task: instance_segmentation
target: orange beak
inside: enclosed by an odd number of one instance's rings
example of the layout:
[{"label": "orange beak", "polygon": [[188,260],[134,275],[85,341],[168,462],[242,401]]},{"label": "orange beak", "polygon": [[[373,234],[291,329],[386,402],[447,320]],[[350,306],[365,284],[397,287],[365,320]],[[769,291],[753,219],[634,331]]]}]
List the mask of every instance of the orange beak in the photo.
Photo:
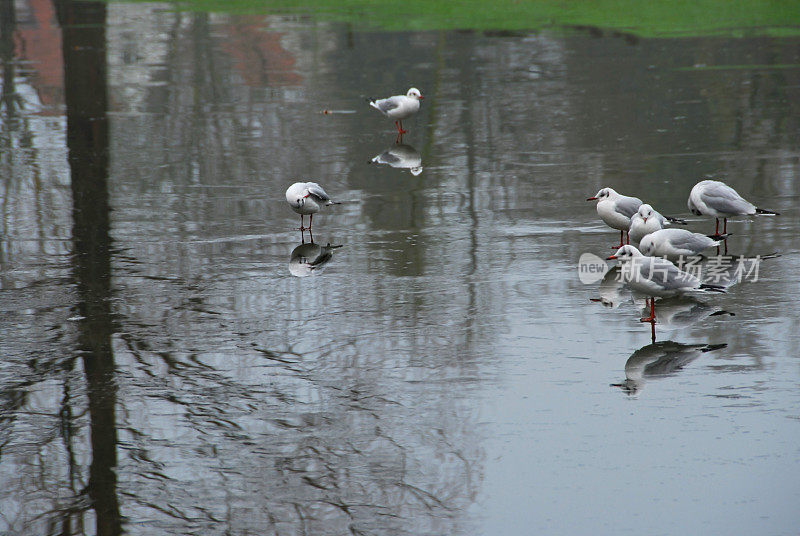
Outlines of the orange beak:
[{"label": "orange beak", "polygon": [[606,258],[608,259],[605,260],[612,260],[617,259],[617,256],[616,255],[612,255]]},{"label": "orange beak", "polygon": [[591,201],[599,199],[596,197],[589,197],[591,198],[587,198],[586,201]]}]

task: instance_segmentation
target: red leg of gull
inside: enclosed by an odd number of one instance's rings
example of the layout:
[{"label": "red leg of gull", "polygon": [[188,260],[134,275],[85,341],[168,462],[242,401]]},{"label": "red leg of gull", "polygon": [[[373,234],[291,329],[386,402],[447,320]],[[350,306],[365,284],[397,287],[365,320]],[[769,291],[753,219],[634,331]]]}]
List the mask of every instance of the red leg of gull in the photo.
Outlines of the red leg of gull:
[{"label": "red leg of gull", "polygon": [[301,216],[301,224],[299,230],[303,231],[305,230],[304,225],[304,217],[301,213],[300,218]]},{"label": "red leg of gull", "polygon": [[726,234],[727,232],[727,218],[724,218],[724,227],[723,234]]},{"label": "red leg of gull", "polygon": [[[651,312],[649,317],[641,318],[640,321],[643,322],[650,322],[654,324],[655,322],[655,298],[651,296],[650,300],[650,304]],[[647,298],[646,300],[646,305],[647,303]]]},{"label": "red leg of gull", "polygon": [[715,218],[716,222],[716,226],[715,235],[719,235],[719,230],[718,225],[719,227],[719,222],[718,218]]},{"label": "red leg of gull", "polygon": [[310,232],[313,224],[313,214],[310,214],[310,220],[308,229]]},{"label": "red leg of gull", "polygon": [[655,322],[651,322],[651,339],[652,343],[655,343],[656,339]]},{"label": "red leg of gull", "polygon": [[626,244],[630,244],[629,239],[629,232],[626,231]]},{"label": "red leg of gull", "polygon": [[623,241],[624,235],[625,232],[621,230],[620,233],[620,242],[619,246],[612,246],[611,250],[612,249],[616,250],[625,245]]}]

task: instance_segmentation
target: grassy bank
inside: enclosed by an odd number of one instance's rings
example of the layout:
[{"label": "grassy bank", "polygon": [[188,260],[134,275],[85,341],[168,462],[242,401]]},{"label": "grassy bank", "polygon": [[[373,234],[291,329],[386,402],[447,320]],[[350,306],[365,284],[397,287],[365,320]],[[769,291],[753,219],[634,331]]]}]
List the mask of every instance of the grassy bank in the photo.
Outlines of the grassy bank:
[{"label": "grassy bank", "polygon": [[645,37],[657,37],[709,35],[800,35],[800,0],[672,0],[668,1],[646,0],[496,0],[492,1],[470,0],[447,2],[430,0],[182,0],[170,3],[180,10],[238,13],[281,14],[310,16],[322,21],[336,21],[350,24],[357,30],[444,30],[463,29],[486,30],[535,30],[548,28],[563,29],[586,26],[626,32]]}]

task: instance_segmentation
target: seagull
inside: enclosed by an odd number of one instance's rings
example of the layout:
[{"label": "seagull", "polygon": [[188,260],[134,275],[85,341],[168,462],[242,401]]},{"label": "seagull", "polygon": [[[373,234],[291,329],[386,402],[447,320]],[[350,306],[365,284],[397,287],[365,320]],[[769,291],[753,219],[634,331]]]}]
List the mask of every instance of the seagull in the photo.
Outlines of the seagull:
[{"label": "seagull", "polygon": [[714,216],[716,220],[716,235],[720,234],[718,226],[720,216],[724,219],[723,234],[726,234],[727,218],[732,216],[761,214],[766,215],[779,215],[779,213],[757,207],[740,196],[734,189],[722,182],[714,180],[704,180],[699,182],[692,188],[687,205],[693,214]]},{"label": "seagull", "polygon": [[395,119],[395,124],[398,130],[399,136],[408,132],[402,128],[402,120],[407,118],[418,112],[420,108],[420,101],[425,98],[417,88],[412,87],[408,91],[406,95],[399,95],[377,100],[374,99],[369,101],[370,106],[376,109],[391,119]]},{"label": "seagull", "polygon": [[640,241],[639,249],[643,255],[657,257],[685,257],[698,255],[707,248],[718,246],[729,235],[715,235],[711,236],[693,232],[683,229],[661,229],[644,236]]},{"label": "seagull", "polygon": [[[313,219],[313,214],[319,212],[323,206],[340,203],[332,201],[330,197],[321,186],[313,182],[296,182],[289,187],[286,192],[286,199],[292,209],[301,216],[301,222],[300,231],[311,230]],[[310,215],[309,228],[304,227],[304,215]]]},{"label": "seagull", "polygon": [[675,223],[684,225],[688,224],[685,220],[662,215],[649,204],[643,203],[631,218],[630,228],[628,233],[630,241],[638,244],[644,236]]},{"label": "seagull", "polygon": [[649,318],[641,318],[642,322],[655,322],[655,297],[665,297],[678,295],[693,291],[708,291],[725,292],[725,287],[721,285],[703,284],[700,279],[693,275],[680,269],[669,260],[657,257],[645,257],[636,247],[629,245],[622,245],[614,255],[609,256],[607,260],[619,259],[621,263],[621,276],[624,282],[634,290],[649,296],[651,313]]},{"label": "seagull", "polygon": [[620,245],[614,247],[619,247],[623,246],[623,233],[629,231],[631,224],[631,217],[635,214],[642,203],[641,199],[620,194],[610,187],[604,187],[598,191],[596,195],[587,199],[587,201],[597,201],[597,212],[600,217],[606,224],[614,229],[620,230]]}]

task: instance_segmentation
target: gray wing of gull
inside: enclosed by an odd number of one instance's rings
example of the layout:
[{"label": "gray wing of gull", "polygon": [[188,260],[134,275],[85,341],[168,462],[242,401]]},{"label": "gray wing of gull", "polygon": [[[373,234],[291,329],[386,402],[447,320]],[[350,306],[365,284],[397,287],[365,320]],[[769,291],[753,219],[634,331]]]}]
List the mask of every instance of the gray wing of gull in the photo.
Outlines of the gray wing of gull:
[{"label": "gray wing of gull", "polygon": [[396,97],[391,97],[387,98],[374,101],[375,107],[379,109],[381,112],[386,113],[400,106],[400,100]]},{"label": "gray wing of gull", "polygon": [[629,197],[625,196],[618,199],[615,204],[616,211],[628,217],[630,217],[638,211],[639,207],[642,203],[640,199],[633,197]]},{"label": "gray wing of gull", "polygon": [[707,186],[701,191],[700,196],[701,200],[707,205],[720,213],[731,214],[750,214],[755,212],[755,206],[744,199],[732,188],[724,184],[712,184]]},{"label": "gray wing of gull", "polygon": [[698,252],[719,243],[705,235],[698,233],[671,233],[666,236],[670,243],[676,248],[689,250]]},{"label": "gray wing of gull", "polygon": [[688,273],[681,270],[670,261],[660,258],[649,257],[644,262],[638,263],[639,275],[644,279],[651,280],[660,286],[665,290],[677,290],[698,287],[700,284],[700,280]]},{"label": "gray wing of gull", "polygon": [[321,201],[330,201],[331,199],[321,186],[315,183],[307,183],[306,188],[309,194]]}]

